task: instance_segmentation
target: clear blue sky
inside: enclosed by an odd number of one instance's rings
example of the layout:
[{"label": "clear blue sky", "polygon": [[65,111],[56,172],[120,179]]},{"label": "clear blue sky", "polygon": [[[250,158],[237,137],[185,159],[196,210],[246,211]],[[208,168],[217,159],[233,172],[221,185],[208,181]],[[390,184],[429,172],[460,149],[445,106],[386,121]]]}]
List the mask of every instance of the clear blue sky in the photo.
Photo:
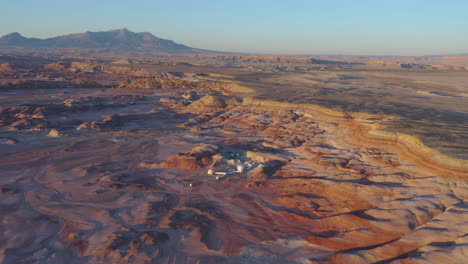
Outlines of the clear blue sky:
[{"label": "clear blue sky", "polygon": [[296,54],[369,54],[392,55],[420,55],[462,53],[468,53],[468,0],[268,0],[113,0],[0,0],[0,36],[16,31],[28,37],[50,37],[63,34],[89,31],[100,31],[125,27],[136,32],[150,32],[157,36],[198,48],[227,51]]}]

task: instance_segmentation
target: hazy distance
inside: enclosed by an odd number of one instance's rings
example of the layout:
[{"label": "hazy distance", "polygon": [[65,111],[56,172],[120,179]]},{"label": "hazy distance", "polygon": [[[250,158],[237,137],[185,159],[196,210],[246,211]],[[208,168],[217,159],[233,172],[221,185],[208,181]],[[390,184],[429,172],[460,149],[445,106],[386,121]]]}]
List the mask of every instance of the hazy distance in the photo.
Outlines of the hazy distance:
[{"label": "hazy distance", "polygon": [[307,1],[303,0],[291,1],[208,1],[127,1],[123,0],[111,1],[59,1],[49,0],[41,1],[25,0],[23,1],[3,1],[2,6],[3,13],[0,19],[0,36],[17,31],[27,37],[45,38],[74,33],[89,31],[102,31],[124,27],[136,32],[147,32],[195,48],[221,51],[282,54],[343,54],[376,55],[430,55],[467,53],[468,39],[466,14],[468,10],[468,1],[371,1],[367,0],[347,1]]}]

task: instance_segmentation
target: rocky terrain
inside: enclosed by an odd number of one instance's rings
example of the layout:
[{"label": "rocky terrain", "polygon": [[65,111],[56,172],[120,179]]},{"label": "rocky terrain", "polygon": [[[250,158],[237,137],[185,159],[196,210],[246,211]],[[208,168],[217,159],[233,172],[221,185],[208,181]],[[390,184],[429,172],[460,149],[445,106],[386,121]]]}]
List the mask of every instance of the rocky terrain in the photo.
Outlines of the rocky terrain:
[{"label": "rocky terrain", "polygon": [[[23,57],[1,57],[1,81],[6,82],[0,89],[0,230],[0,262],[5,263],[464,263],[468,257],[467,189],[468,163],[464,157],[467,147],[463,140],[455,140],[467,121],[458,121],[459,128],[444,127],[448,116],[430,117],[405,114],[435,102],[430,113],[457,112],[466,118],[466,110],[462,104],[464,71],[434,73],[431,85],[420,82],[421,73],[409,68],[397,73],[387,70],[377,71],[371,76],[361,72],[346,71],[342,64],[328,63],[328,69],[263,71],[269,67],[255,64],[241,68],[182,62],[88,59],[31,59],[31,64],[26,64]],[[432,122],[433,132],[450,136],[445,141],[459,154],[450,156],[423,144],[424,138],[400,133],[402,128],[383,124],[402,124],[419,119],[421,123]],[[412,102],[417,82],[420,90],[450,93],[403,109],[389,103],[397,99],[403,104]],[[47,81],[58,86],[15,86],[10,83],[16,80],[28,82],[40,79],[40,75],[48,75]],[[61,86],[61,81],[74,82],[84,79],[96,85]],[[361,103],[379,97],[379,104]],[[294,62],[288,61],[275,65],[282,67]]]}]

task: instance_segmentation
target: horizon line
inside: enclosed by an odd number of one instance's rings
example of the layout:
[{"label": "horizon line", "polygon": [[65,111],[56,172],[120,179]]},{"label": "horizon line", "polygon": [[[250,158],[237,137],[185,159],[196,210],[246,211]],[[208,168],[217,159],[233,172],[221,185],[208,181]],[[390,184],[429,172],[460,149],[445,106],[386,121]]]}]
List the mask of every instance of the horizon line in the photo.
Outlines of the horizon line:
[{"label": "horizon line", "polygon": [[59,35],[61,34],[51,37],[30,37],[23,34],[17,31],[13,31],[2,36],[0,38],[13,34],[18,34],[23,37],[30,39],[37,39],[44,40],[62,36],[78,34],[91,33],[96,33],[118,31],[125,30],[137,34],[141,34],[146,33],[150,34],[155,37],[166,40],[172,41],[178,44],[189,46],[190,48],[204,50],[208,51],[238,54],[243,54],[239,56],[252,56],[256,55],[271,56],[290,56],[294,57],[315,56],[340,56],[363,57],[433,57],[468,56],[468,52],[455,53],[437,54],[413,55],[406,55],[384,54],[372,54],[350,53],[280,53],[282,52],[274,53],[250,52],[225,50],[221,49],[217,50],[210,50],[205,48],[191,47],[191,45],[182,43],[171,39],[162,38],[148,31],[134,31],[130,30],[126,27],[112,29],[96,31],[92,31],[88,30],[83,32],[70,33]]}]

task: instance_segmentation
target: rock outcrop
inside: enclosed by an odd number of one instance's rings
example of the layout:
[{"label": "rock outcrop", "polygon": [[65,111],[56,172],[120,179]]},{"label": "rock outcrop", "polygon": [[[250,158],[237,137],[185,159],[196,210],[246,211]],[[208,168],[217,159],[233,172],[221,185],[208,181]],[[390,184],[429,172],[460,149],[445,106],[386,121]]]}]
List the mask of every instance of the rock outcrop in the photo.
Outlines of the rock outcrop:
[{"label": "rock outcrop", "polygon": [[50,137],[61,137],[66,135],[66,134],[57,129],[51,129],[48,135]]},{"label": "rock outcrop", "polygon": [[12,69],[10,64],[8,63],[2,63],[4,64],[0,64],[0,71],[1,73],[5,73],[7,74],[12,73]]},{"label": "rock outcrop", "polygon": [[162,167],[173,168],[196,169],[211,165],[213,163],[212,156],[220,152],[221,147],[216,145],[212,145],[208,144],[209,145],[202,145],[194,148],[190,151],[186,153],[181,153],[175,154],[171,156],[164,162],[159,165]]}]

